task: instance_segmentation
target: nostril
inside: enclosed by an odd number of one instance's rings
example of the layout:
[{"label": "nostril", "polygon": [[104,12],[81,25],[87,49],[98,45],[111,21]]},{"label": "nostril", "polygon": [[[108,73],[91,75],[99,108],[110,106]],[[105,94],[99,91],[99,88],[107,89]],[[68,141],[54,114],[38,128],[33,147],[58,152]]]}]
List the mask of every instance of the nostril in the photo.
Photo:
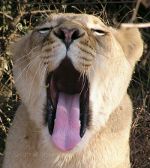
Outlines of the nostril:
[{"label": "nostril", "polygon": [[78,39],[80,37],[80,33],[78,29],[74,30],[74,31],[72,35],[72,40]]},{"label": "nostril", "polygon": [[60,29],[56,32],[53,33],[59,38],[63,40],[65,39],[65,33]]}]

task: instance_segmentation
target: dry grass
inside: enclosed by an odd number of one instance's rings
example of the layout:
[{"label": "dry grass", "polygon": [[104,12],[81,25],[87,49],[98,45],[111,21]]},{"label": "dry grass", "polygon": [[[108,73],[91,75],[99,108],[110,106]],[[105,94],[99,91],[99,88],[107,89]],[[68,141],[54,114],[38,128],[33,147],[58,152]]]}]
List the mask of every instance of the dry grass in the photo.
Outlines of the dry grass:
[{"label": "dry grass", "polygon": [[[0,62],[0,156],[3,152],[5,147],[5,141],[7,133],[15,112],[20,102],[20,99],[16,92],[14,88],[14,83],[12,74],[11,70],[13,65],[11,61],[10,55],[7,48],[10,41],[14,40],[16,37],[24,34],[35,25],[40,19],[53,12],[85,12],[90,13],[95,15],[99,15],[103,18],[106,23],[118,25],[122,22],[127,21],[132,18],[133,10],[136,4],[134,1],[121,0],[119,1],[102,1],[98,0],[90,1],[80,1],[76,0],[74,4],[69,4],[60,5],[58,1],[52,2],[54,1],[42,0],[38,1],[38,4],[35,0],[13,1],[7,0],[0,4]],[[134,105],[134,118],[132,126],[131,137],[131,159],[133,168],[150,168],[150,29],[146,28],[148,29],[141,30],[145,44],[145,50],[141,61],[137,66],[130,86],[128,91],[132,98]],[[150,8],[141,5],[136,15],[137,21],[143,23],[150,22]],[[113,20],[110,18],[114,18]]]}]

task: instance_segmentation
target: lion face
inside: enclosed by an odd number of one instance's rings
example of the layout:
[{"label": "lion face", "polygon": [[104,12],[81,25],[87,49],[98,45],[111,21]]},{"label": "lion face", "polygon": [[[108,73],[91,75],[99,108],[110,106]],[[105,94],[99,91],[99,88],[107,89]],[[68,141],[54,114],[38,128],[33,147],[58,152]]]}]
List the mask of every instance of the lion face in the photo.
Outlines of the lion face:
[{"label": "lion face", "polygon": [[41,129],[41,135],[47,144],[51,144],[51,146],[62,151],[68,151],[85,146],[96,132],[100,131],[103,126],[105,126],[110,115],[119,104],[126,93],[129,83],[135,62],[138,60],[142,52],[142,42],[138,30],[127,30],[123,29],[116,30],[107,26],[99,19],[93,16],[84,14],[54,14],[45,22],[36,27],[32,32],[27,35],[15,46],[14,53],[14,75],[16,83],[16,86],[20,94],[23,103],[27,109],[31,120]]}]

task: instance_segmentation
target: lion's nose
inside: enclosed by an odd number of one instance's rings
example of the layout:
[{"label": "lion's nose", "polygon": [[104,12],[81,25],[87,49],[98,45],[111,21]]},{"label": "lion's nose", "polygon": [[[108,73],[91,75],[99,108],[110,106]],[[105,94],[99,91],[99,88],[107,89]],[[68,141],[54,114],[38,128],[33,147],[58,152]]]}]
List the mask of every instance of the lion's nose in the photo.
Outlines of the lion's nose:
[{"label": "lion's nose", "polygon": [[55,35],[65,43],[67,49],[68,49],[71,43],[75,40],[81,37],[83,34],[80,33],[79,29],[75,28],[70,28],[72,29],[60,27],[57,31],[54,32]]}]

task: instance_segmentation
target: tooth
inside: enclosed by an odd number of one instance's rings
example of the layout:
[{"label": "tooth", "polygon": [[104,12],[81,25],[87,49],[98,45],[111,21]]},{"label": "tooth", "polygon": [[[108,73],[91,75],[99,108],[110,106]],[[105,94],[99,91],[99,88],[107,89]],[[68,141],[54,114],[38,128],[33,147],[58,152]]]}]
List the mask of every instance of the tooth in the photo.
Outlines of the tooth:
[{"label": "tooth", "polygon": [[49,84],[43,86],[44,88],[48,88],[49,86]]}]

